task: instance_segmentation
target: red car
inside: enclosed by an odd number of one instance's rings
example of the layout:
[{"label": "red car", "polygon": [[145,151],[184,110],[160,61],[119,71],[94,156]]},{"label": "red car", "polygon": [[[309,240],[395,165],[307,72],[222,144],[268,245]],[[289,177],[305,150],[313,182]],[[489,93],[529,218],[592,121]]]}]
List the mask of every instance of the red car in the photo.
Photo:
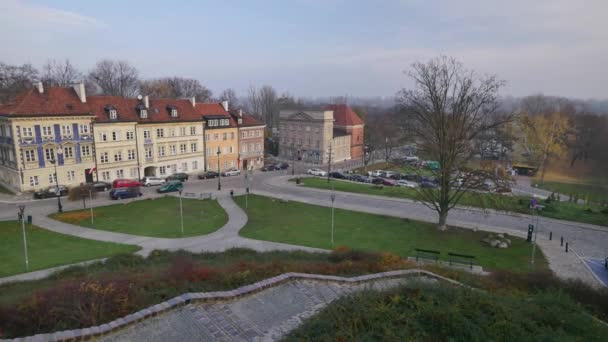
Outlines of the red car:
[{"label": "red car", "polygon": [[117,179],[112,182],[112,187],[113,189],[122,188],[132,188],[141,186],[141,184],[139,181],[132,179]]}]

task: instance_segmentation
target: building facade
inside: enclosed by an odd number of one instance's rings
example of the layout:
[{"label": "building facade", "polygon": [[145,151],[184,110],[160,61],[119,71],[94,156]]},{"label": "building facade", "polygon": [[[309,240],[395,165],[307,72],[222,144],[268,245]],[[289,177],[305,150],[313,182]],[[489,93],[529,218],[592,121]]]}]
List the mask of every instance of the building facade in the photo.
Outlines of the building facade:
[{"label": "building facade", "polygon": [[284,159],[299,160],[311,163],[324,164],[330,162],[337,162],[363,157],[363,141],[364,125],[362,120],[348,107],[344,108],[339,105],[332,105],[321,111],[281,111],[279,126],[279,156]]},{"label": "building facade", "polygon": [[235,122],[237,123],[239,139],[239,168],[246,170],[256,170],[262,168],[264,164],[264,130],[266,125],[252,116],[243,112],[241,109],[237,111],[232,111],[231,114]]},{"label": "building facade", "polygon": [[[18,96],[12,102],[0,105],[0,183],[17,192],[37,190],[57,184],[71,186],[94,181],[112,181],[118,178],[142,178],[146,176],[165,177],[177,172],[195,173],[210,170],[219,170],[246,166],[239,163],[239,134],[237,121],[228,113],[228,103],[196,103],[195,99],[151,99],[146,96],[135,98],[126,98],[114,96],[87,96],[83,85],[79,84],[69,87],[51,87],[45,90],[40,82],[35,87]],[[263,163],[263,151],[261,157],[250,163]]]}]

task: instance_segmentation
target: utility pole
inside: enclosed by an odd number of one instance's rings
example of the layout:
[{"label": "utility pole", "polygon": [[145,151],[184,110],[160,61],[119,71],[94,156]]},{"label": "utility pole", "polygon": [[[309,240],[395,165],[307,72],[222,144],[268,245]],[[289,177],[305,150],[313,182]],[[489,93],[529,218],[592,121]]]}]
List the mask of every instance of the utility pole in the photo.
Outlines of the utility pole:
[{"label": "utility pole", "polygon": [[331,245],[333,249],[334,243],[334,220],[335,214],[334,216],[335,209],[334,205],[335,199],[334,187],[332,183],[332,192],[330,197],[331,199],[332,204],[331,209]]},{"label": "utility pole", "polygon": [[93,187],[89,186],[90,204],[90,211],[91,225],[95,224],[94,223],[93,205],[92,198],[92,188]]},{"label": "utility pole", "polygon": [[180,212],[181,230],[181,234],[182,236],[184,235],[184,231],[183,214],[182,197],[183,188],[179,190],[179,196]]},{"label": "utility pole", "polygon": [[331,163],[332,157],[332,144],[330,141],[329,152],[328,166],[327,179],[328,184],[330,181]]},{"label": "utility pole", "polygon": [[25,211],[25,205],[19,205],[18,207],[22,225],[22,230],[24,247],[25,263],[26,268],[26,272],[29,272],[29,262],[27,244],[26,234],[25,225],[25,214],[24,209]]}]

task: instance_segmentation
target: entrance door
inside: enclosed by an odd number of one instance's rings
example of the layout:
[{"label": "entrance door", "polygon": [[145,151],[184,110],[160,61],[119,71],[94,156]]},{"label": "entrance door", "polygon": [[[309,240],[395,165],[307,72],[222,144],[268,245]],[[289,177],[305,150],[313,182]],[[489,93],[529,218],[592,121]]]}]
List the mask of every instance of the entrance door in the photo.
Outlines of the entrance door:
[{"label": "entrance door", "polygon": [[93,181],[93,174],[91,173],[90,172],[91,169],[86,169],[84,170],[85,176],[85,182],[88,183],[92,183]]},{"label": "entrance door", "polygon": [[248,160],[244,159],[246,160],[243,160],[243,170],[248,170]]}]

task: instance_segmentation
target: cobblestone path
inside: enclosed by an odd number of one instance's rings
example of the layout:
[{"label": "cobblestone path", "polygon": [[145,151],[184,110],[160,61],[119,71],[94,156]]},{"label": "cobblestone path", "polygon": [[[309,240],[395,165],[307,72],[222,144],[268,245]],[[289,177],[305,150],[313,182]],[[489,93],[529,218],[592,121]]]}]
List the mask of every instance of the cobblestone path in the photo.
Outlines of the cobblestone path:
[{"label": "cobblestone path", "polygon": [[191,304],[136,324],[114,333],[100,338],[100,341],[144,341],[148,342],[165,341],[275,341],[299,325],[303,319],[310,317],[336,298],[365,289],[385,290],[403,284],[414,279],[395,278],[380,280],[359,285],[301,280],[286,283],[248,296],[225,302]]}]

